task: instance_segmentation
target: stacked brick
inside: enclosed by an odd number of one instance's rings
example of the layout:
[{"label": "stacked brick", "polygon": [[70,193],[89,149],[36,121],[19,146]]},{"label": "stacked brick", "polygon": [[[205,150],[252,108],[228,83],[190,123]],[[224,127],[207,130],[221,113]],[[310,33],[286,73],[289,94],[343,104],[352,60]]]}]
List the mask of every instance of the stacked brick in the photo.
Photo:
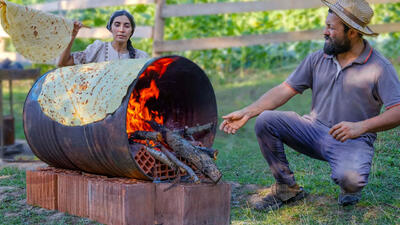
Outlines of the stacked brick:
[{"label": "stacked brick", "polygon": [[82,217],[86,217],[104,224],[126,225],[131,224],[161,224],[165,225],[194,224],[230,224],[230,185],[225,183],[213,184],[185,184],[155,183],[132,179],[120,178],[110,178],[102,176],[87,174],[69,170],[49,168],[32,171],[27,171],[27,200],[28,204],[59,211]]}]

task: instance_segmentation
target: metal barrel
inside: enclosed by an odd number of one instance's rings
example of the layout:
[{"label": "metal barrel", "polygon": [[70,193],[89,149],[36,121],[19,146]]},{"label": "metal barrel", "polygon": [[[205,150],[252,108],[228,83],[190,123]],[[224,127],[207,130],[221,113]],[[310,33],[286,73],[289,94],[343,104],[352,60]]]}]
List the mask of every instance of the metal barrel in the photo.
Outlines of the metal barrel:
[{"label": "metal barrel", "polygon": [[68,169],[81,170],[86,172],[111,176],[124,177],[150,180],[154,178],[143,170],[143,166],[135,158],[138,148],[132,148],[129,143],[126,124],[129,99],[132,92],[140,88],[142,80],[140,76],[145,70],[161,60],[171,58],[175,59],[167,68],[161,78],[157,79],[156,83],[159,90],[158,100],[148,105],[153,110],[157,110],[164,118],[164,125],[171,129],[177,129],[210,123],[214,125],[211,130],[194,137],[196,141],[200,141],[206,146],[212,146],[216,131],[217,119],[217,106],[214,91],[208,78],[202,69],[190,60],[179,56],[166,56],[158,58],[149,59],[142,68],[137,71],[137,76],[129,86],[127,93],[122,98],[122,102],[114,112],[107,115],[102,120],[80,126],[70,126],[64,125],[47,116],[43,111],[37,99],[42,91],[43,84],[51,71],[45,74],[37,80],[31,89],[25,101],[23,112],[24,130],[27,141],[33,152],[37,157],[51,166]]}]

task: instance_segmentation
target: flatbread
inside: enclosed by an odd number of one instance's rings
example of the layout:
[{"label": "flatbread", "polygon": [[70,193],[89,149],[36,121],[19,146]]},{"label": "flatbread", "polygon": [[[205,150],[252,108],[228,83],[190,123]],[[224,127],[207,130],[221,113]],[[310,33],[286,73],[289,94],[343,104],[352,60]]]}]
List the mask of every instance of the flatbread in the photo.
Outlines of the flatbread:
[{"label": "flatbread", "polygon": [[64,51],[71,40],[71,38],[73,27],[73,21],[59,16],[44,12],[24,6],[9,2],[4,0],[0,0],[1,10],[1,24],[3,28],[9,35],[17,51],[26,58],[37,63],[50,63]]},{"label": "flatbread", "polygon": [[84,64],[60,68],[47,74],[43,83],[41,92],[38,98],[39,103],[43,112],[52,119],[66,126],[79,126],[95,122],[104,119],[107,115],[116,111],[121,104],[123,99],[127,94],[127,90],[134,80],[136,79],[144,65],[149,59],[143,58],[141,59],[129,59],[119,60],[97,63]]}]

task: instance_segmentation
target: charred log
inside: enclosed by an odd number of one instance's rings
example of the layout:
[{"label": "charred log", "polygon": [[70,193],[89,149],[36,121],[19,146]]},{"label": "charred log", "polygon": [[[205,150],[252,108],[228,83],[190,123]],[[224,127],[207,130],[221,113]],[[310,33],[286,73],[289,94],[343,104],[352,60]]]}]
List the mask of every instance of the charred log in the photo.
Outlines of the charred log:
[{"label": "charred log", "polygon": [[202,142],[196,141],[190,141],[191,144],[197,148],[207,153],[212,159],[217,160],[218,150],[212,148],[208,148],[203,145]]},{"label": "charred log", "polygon": [[176,156],[163,146],[160,147],[160,148],[163,153],[174,163],[178,166],[183,169],[187,172],[194,182],[195,183],[200,183],[200,181],[196,174],[195,173],[190,167],[186,165],[176,157]]},{"label": "charred log", "polygon": [[161,133],[157,132],[147,131],[137,131],[129,135],[129,140],[150,140],[158,142],[160,142],[162,141],[162,137]]},{"label": "charred log", "polygon": [[208,154],[213,160],[217,160],[218,152],[218,150],[210,148],[198,146],[196,146],[194,147]]},{"label": "charred log", "polygon": [[163,152],[155,150],[155,149],[149,147],[145,147],[145,148],[150,154],[151,155],[156,159],[165,164],[171,168],[175,170],[177,169],[176,164],[177,163],[172,162]]},{"label": "charred log", "polygon": [[219,181],[222,175],[209,155],[205,152],[199,149],[194,146],[188,141],[179,135],[170,130],[169,129],[149,120],[148,122],[153,129],[161,133],[165,142],[169,147],[173,149],[176,154],[186,159],[191,163],[204,174],[208,177],[215,183]]},{"label": "charred log", "polygon": [[186,126],[185,128],[177,130],[175,130],[172,132],[179,134],[179,135],[189,139],[192,140],[194,140],[193,135],[199,133],[208,131],[212,129],[213,127],[213,123],[207,123],[209,124],[200,125],[193,127],[188,127]]}]

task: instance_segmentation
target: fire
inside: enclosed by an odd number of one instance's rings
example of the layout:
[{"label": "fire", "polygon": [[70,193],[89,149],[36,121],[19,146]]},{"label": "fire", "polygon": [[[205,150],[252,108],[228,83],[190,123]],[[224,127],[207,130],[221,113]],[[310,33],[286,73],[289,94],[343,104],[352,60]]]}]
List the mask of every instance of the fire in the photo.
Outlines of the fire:
[{"label": "fire", "polygon": [[148,108],[146,104],[148,100],[153,99],[157,100],[159,97],[159,90],[155,82],[162,77],[165,72],[167,68],[172,62],[176,60],[175,58],[163,58],[154,62],[149,66],[146,69],[140,76],[136,86],[143,86],[148,86],[139,90],[135,89],[131,94],[128,105],[127,113],[126,126],[126,130],[128,135],[137,131],[154,131],[146,121],[154,121],[160,124],[164,124],[164,117],[157,111]]},{"label": "fire", "polygon": [[153,71],[159,74],[158,80],[159,79],[160,79],[165,72],[167,68],[170,64],[176,60],[176,58],[162,58],[152,63],[151,65],[147,67],[145,72],[144,72],[140,75],[139,79],[141,79],[147,76],[153,72]]},{"label": "fire", "polygon": [[163,125],[163,116],[159,115],[157,111],[150,110],[145,105],[148,100],[152,98],[158,99],[159,95],[159,91],[154,80],[152,80],[149,88],[145,88],[139,91],[139,93],[136,91],[132,92],[128,105],[127,114],[127,118],[129,118],[129,122],[127,119],[127,134],[132,133],[139,130],[149,131],[153,130],[152,129],[149,124],[145,122],[151,120]]}]

